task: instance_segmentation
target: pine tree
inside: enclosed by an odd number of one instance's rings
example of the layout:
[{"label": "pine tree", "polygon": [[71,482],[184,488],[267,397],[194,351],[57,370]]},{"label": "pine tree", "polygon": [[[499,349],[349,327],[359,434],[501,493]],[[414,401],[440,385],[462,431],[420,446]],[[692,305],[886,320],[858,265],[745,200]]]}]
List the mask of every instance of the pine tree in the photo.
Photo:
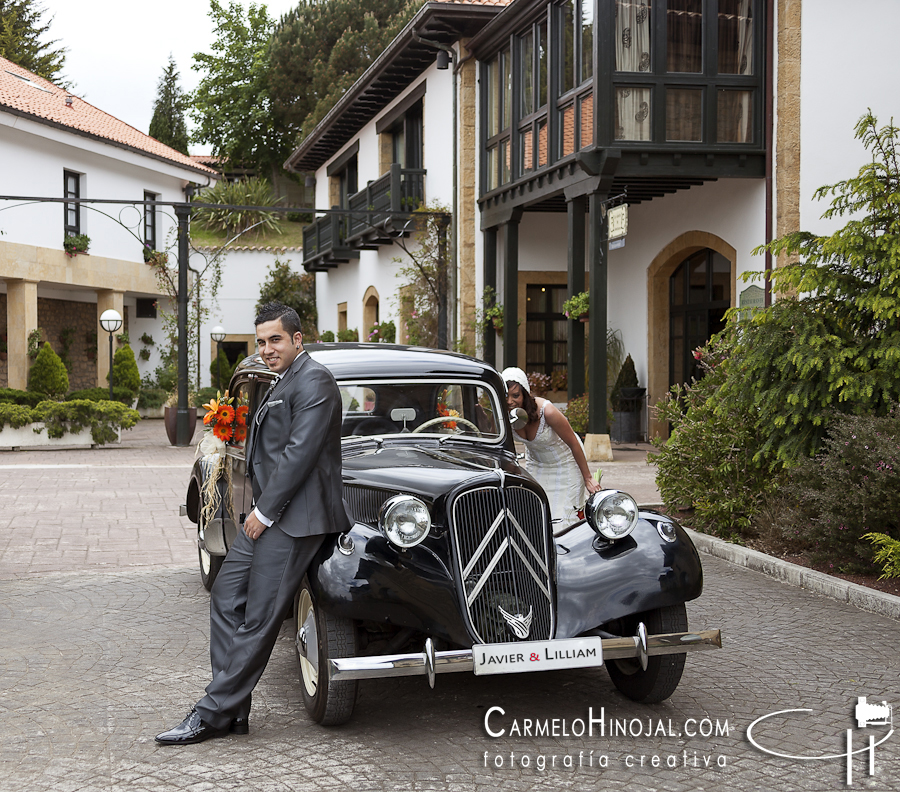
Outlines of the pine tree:
[{"label": "pine tree", "polygon": [[46,341],[39,352],[29,373],[28,390],[41,394],[52,400],[60,400],[69,389],[69,381],[65,366],[60,358]]},{"label": "pine tree", "polygon": [[188,154],[188,134],[185,119],[185,112],[187,108],[187,100],[179,85],[180,76],[173,58],[170,53],[168,64],[164,69],[158,84],[149,131],[149,135],[164,144],[186,155]]},{"label": "pine tree", "polygon": [[36,5],[35,0],[0,0],[0,55],[43,78],[60,84],[59,78],[65,62],[66,49],[53,47],[59,40],[41,41],[49,30],[52,19],[44,24],[41,19],[46,10]]},{"label": "pine tree", "polygon": [[125,344],[115,352],[113,360],[113,387],[126,388],[131,392],[132,396],[136,396],[140,390],[141,385],[140,376],[133,351],[129,345]]},{"label": "pine tree", "polygon": [[292,270],[289,262],[282,262],[276,258],[274,265],[269,269],[266,281],[261,286],[259,300],[256,307],[257,311],[266,303],[276,301],[293,308],[297,311],[301,324],[301,328],[305,341],[310,342],[317,340],[317,313],[315,297],[315,276],[310,273],[300,274]]}]

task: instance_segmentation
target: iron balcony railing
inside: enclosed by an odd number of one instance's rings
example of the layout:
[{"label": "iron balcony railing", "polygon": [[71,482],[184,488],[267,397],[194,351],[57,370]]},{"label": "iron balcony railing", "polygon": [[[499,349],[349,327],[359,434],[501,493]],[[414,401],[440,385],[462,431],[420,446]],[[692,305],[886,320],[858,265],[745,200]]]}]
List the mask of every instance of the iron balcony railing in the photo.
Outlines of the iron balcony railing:
[{"label": "iron balcony railing", "polygon": [[424,204],[424,187],[426,171],[422,169],[404,169],[394,162],[389,172],[371,182],[362,190],[349,197],[348,204],[349,214],[330,214],[319,218],[305,228],[303,236],[304,266],[308,271],[324,271],[359,256],[359,250],[376,248],[406,234],[409,217],[414,210]]}]

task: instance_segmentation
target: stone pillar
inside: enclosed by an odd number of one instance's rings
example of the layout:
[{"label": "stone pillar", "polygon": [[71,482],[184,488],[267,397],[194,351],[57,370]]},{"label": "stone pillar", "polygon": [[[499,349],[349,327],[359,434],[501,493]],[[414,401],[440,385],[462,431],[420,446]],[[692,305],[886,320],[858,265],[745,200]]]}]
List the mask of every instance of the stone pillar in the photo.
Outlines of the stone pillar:
[{"label": "stone pillar", "polygon": [[105,310],[114,309],[123,317],[123,325],[121,333],[124,329],[124,296],[123,292],[108,290],[97,291],[97,313],[96,318],[97,340],[97,387],[108,387],[109,383],[107,377],[109,373],[109,335],[99,324],[100,317]]},{"label": "stone pillar", "polygon": [[8,354],[8,387],[23,390],[27,387],[30,362],[27,352],[28,348],[28,335],[38,327],[37,299],[37,282],[24,280],[7,280],[7,332]]}]

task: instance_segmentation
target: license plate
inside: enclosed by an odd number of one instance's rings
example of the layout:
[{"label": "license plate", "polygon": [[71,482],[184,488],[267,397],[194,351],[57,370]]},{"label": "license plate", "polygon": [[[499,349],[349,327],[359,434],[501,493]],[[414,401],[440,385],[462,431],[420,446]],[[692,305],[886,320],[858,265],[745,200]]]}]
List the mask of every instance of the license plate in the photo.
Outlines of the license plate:
[{"label": "license plate", "polygon": [[579,638],[495,644],[477,644],[473,646],[474,674],[479,675],[514,673],[573,668],[602,666],[602,639],[598,637]]}]

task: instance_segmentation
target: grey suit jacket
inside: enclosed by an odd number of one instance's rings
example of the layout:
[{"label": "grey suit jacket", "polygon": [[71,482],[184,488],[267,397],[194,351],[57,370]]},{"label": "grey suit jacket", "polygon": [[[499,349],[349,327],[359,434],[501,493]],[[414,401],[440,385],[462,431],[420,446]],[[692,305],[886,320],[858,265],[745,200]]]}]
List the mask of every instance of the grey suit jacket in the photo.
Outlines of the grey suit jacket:
[{"label": "grey suit jacket", "polygon": [[288,535],[297,537],[346,531],[351,524],[343,505],[341,470],[341,434],[342,406],[338,387],[331,373],[307,354],[298,357],[277,383],[268,400],[262,407],[259,424],[253,421],[248,442],[250,457],[247,469],[250,476],[256,506],[262,514],[271,519]]}]

